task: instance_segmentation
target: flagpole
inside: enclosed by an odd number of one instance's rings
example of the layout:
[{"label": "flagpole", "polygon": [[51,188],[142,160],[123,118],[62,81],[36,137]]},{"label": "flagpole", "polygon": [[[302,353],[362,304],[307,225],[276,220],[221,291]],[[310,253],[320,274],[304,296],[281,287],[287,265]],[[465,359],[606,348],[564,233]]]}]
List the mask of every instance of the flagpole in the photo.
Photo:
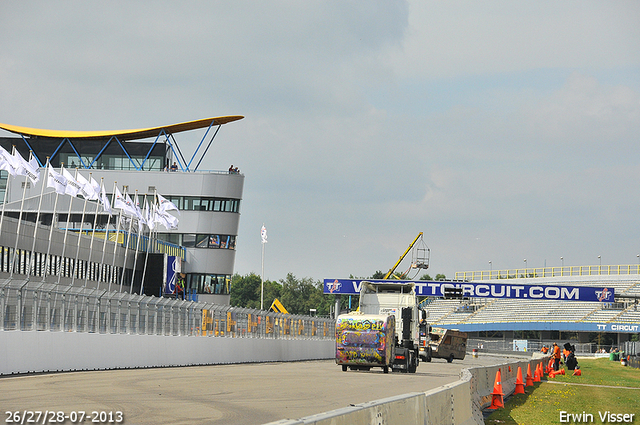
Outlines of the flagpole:
[{"label": "flagpole", "polygon": [[[42,186],[41,191],[36,218],[34,226],[32,249],[31,249],[29,265],[27,272],[27,279],[29,279],[34,263],[36,239],[38,226],[38,222],[40,218],[42,201],[45,189],[45,182],[43,177],[42,182]],[[45,169],[47,169],[49,162],[49,158],[48,156],[45,165]]]},{"label": "flagpole", "polygon": [[10,177],[14,175],[8,171],[7,172],[7,181],[5,189],[4,198],[2,206],[2,213],[0,216],[0,234],[1,234],[4,218],[5,206],[7,202],[8,193],[10,184],[9,186]]},{"label": "flagpole", "polygon": [[[112,263],[112,267],[111,274],[112,278],[110,279],[109,290],[110,292],[111,284],[111,280],[113,283],[117,283],[117,276],[115,263],[116,261],[116,255],[119,238],[119,235],[122,217],[122,212],[120,208],[119,210],[117,224],[116,237],[114,243],[114,247]],[[117,186],[117,182],[114,182],[114,200],[113,204],[115,209],[115,201]]]},{"label": "flagpole", "polygon": [[[45,269],[43,273],[43,277],[42,282],[44,282],[46,278],[47,270],[51,261],[49,255],[50,255],[50,251],[55,220],[56,214],[56,210],[58,199],[59,194],[56,189],[56,192],[52,214],[51,226],[50,227],[48,245],[45,260]],[[61,168],[60,175],[63,171],[63,163],[61,163]],[[47,179],[49,178],[49,174],[47,171]],[[50,164],[49,163],[49,167],[52,168]],[[51,267],[53,268],[53,264]]]},{"label": "flagpole", "polygon": [[[136,239],[136,244],[134,262],[132,273],[130,293],[133,293],[134,280],[135,276],[138,256],[138,252],[140,240],[141,227],[145,226],[141,221],[141,217],[138,217],[138,231]],[[135,192],[136,200],[136,205],[139,201],[137,188]],[[133,206],[138,210],[138,205]]]},{"label": "flagpole", "polygon": [[[74,197],[70,197],[69,202],[70,202],[69,207],[63,240],[63,246],[60,265],[60,270],[59,270],[57,283],[59,286],[62,277],[65,260],[66,244],[68,234],[68,230],[70,223],[70,219],[72,207],[73,199],[77,196],[72,196]],[[76,178],[78,173],[78,169],[76,167]],[[69,184],[69,182],[66,183]]]},{"label": "flagpole", "polygon": [[[99,205],[99,201],[96,201],[96,206],[94,219],[92,235],[89,249],[87,265],[88,265],[88,269],[85,278],[85,282],[84,287],[86,288],[88,283],[89,277],[89,271],[91,267],[91,258],[97,223]],[[101,188],[102,186],[102,182],[103,178],[101,178]],[[99,278],[97,284],[99,287]],[[91,174],[90,177],[91,179]]]},{"label": "flagpole", "polygon": [[265,245],[267,241],[267,238],[266,229],[263,222],[263,225],[261,231],[262,247],[262,251],[261,284],[261,310],[265,309],[264,308],[264,259]]},{"label": "flagpole", "polygon": [[[151,245],[152,241],[152,235],[153,229],[149,223],[152,218],[152,214],[151,209],[153,208],[148,202],[145,195],[145,203],[148,209],[148,214],[146,218],[147,222],[147,226],[149,227],[149,238],[147,244],[146,250],[145,259],[143,270],[142,280],[140,292],[140,295],[144,295],[143,286],[144,288],[144,283],[148,261],[149,252],[152,247]],[[154,192],[154,200],[155,200],[157,189]]]},{"label": "flagpole", "polygon": [[[15,264],[17,255],[17,251],[21,224],[24,205],[24,202],[26,195],[27,184],[28,176],[25,176],[25,179],[19,215],[16,231],[16,237],[14,249],[13,258],[10,265],[10,272],[9,279],[13,278],[13,273],[15,268]],[[30,155],[30,160],[31,158],[32,152]],[[14,150],[15,152],[15,145]]]},{"label": "flagpole", "polygon": [[[131,235],[132,229],[133,220],[133,216],[131,216],[130,219],[129,230],[127,236],[127,241],[125,245],[125,252],[124,256],[122,272],[120,280],[120,292],[122,292],[122,288],[126,269],[126,261],[128,253]],[[128,195],[128,186],[126,191],[125,189],[125,196]]]},{"label": "flagpole", "polygon": [[[78,274],[79,264],[78,265],[79,259],[79,254],[82,237],[83,228],[84,220],[86,212],[86,208],[88,200],[86,190],[83,194],[84,200],[83,211],[81,217],[81,221],[80,226],[77,243],[77,248],[73,266],[74,266],[72,276],[71,287],[75,283],[76,274]],[[89,173],[89,178],[91,178],[91,173]]]},{"label": "flagpole", "polygon": [[[105,269],[104,268],[104,262],[106,247],[106,243],[108,238],[110,221],[112,215],[110,212],[107,224],[105,230],[105,235],[103,243],[102,251],[101,264],[101,268]],[[117,182],[114,182],[114,189],[112,193],[112,198],[111,205],[112,207],[114,202],[115,196],[115,189]],[[111,279],[109,279],[108,287],[108,291],[110,292],[111,284]],[[104,187],[103,178],[101,182],[103,189]],[[101,270],[101,278],[102,278],[104,270]],[[115,242],[114,240],[114,245],[118,244],[117,243],[117,237]],[[115,260],[115,253],[114,258]]]},{"label": "flagpole", "polygon": [[262,260],[261,281],[261,310],[265,309],[264,308],[264,257],[265,245],[263,241],[262,244]]}]

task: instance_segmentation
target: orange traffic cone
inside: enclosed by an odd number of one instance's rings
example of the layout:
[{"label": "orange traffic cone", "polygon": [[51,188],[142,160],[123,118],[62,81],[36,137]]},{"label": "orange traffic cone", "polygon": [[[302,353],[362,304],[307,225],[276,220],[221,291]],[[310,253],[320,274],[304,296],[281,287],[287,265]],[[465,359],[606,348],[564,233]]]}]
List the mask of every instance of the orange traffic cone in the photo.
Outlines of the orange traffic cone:
[{"label": "orange traffic cone", "polygon": [[498,369],[495,380],[494,384],[494,388],[492,393],[492,400],[491,404],[490,409],[504,408],[503,396],[504,396],[501,383],[501,371],[502,370]]},{"label": "orange traffic cone", "polygon": [[551,358],[548,365],[547,370],[547,374],[551,374],[549,373],[555,369],[553,369],[554,361],[554,360],[555,359]]},{"label": "orange traffic cone", "polygon": [[514,394],[523,394],[525,393],[524,388],[524,383],[523,383],[521,367],[519,366],[518,365],[516,384],[516,386]]},{"label": "orange traffic cone", "polygon": [[544,378],[544,371],[543,364],[541,363],[538,364],[539,370],[539,374],[541,379]]},{"label": "orange traffic cone", "polygon": [[540,375],[540,369],[538,365],[535,368],[534,376],[533,380],[534,384],[536,382],[541,382]]},{"label": "orange traffic cone", "polygon": [[555,370],[551,370],[549,373],[549,378],[555,378],[555,377],[557,373]]},{"label": "orange traffic cone", "polygon": [[560,374],[558,375],[565,375],[565,370],[563,367],[562,369],[558,369],[560,370],[556,373],[556,375]]},{"label": "orange traffic cone", "polygon": [[533,381],[531,373],[531,368],[529,363],[526,378],[526,386],[533,386]]}]

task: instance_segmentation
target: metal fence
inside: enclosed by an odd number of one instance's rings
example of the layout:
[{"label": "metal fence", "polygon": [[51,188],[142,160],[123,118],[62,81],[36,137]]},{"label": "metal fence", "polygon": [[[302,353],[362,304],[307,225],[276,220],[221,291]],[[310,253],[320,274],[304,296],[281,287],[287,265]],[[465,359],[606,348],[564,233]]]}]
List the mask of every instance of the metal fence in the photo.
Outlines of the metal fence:
[{"label": "metal fence", "polygon": [[0,281],[0,330],[83,332],[106,334],[170,335],[245,337],[294,339],[306,338],[335,339],[335,321],[331,319],[278,313],[198,302],[155,297],[70,286],[65,288],[57,285],[23,280]]},{"label": "metal fence", "polygon": [[636,356],[640,356],[640,342],[634,341],[626,341],[628,342],[624,342],[621,346],[621,350],[624,351],[627,355]]},{"label": "metal fence", "polygon": [[636,275],[640,274],[640,264],[634,265],[599,265],[577,266],[546,267],[538,268],[523,268],[500,270],[464,271],[455,273],[455,280],[470,280],[475,281],[479,280],[529,278],[584,276],[617,275]]},{"label": "metal fence", "polygon": [[[566,341],[575,346],[575,350],[576,354],[589,354],[596,353],[599,348],[612,348],[609,346],[598,346],[594,343],[579,343],[575,341],[563,340],[552,340],[548,341],[532,340],[527,340],[526,348],[528,352],[537,352],[541,351],[543,344],[550,348],[555,342],[562,347]],[[491,351],[518,351],[514,349],[514,340],[512,339],[499,340],[485,339],[473,339],[469,338],[467,345],[468,349],[477,349]],[[523,341],[517,339],[515,341]]]}]

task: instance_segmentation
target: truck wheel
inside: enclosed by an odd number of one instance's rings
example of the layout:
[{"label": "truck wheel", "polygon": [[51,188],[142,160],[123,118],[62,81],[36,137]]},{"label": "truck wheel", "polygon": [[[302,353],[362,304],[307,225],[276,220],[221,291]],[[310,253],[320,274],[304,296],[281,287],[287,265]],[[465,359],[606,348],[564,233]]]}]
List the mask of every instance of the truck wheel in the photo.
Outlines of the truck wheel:
[{"label": "truck wheel", "polygon": [[389,370],[388,366],[384,366],[383,368],[383,372],[384,374],[388,374]]},{"label": "truck wheel", "polygon": [[452,353],[447,359],[447,361],[448,363],[452,363],[454,359],[454,354]]},{"label": "truck wheel", "polygon": [[347,371],[347,365],[342,365],[342,371],[345,372]]},{"label": "truck wheel", "polygon": [[408,367],[408,372],[411,373],[416,373],[417,367],[417,360],[416,362],[414,358],[414,361],[411,362]]},{"label": "truck wheel", "polygon": [[432,351],[430,347],[429,347],[427,351],[426,362],[431,362],[432,358]]}]

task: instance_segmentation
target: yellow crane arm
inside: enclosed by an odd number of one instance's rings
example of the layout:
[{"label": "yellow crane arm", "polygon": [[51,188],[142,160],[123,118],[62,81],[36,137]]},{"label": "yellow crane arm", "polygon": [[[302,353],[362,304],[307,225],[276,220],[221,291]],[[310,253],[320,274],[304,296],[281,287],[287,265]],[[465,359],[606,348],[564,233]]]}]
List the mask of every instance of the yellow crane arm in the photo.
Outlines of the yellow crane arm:
[{"label": "yellow crane arm", "polygon": [[271,310],[278,313],[289,314],[288,312],[281,302],[276,298],[275,298],[270,308],[270,310]]},{"label": "yellow crane arm", "polygon": [[409,246],[406,250],[400,257],[399,259],[394,265],[387,273],[384,277],[383,279],[389,279],[389,278],[393,273],[406,256],[411,250],[417,241],[423,236],[423,232],[420,232],[418,235]]}]

